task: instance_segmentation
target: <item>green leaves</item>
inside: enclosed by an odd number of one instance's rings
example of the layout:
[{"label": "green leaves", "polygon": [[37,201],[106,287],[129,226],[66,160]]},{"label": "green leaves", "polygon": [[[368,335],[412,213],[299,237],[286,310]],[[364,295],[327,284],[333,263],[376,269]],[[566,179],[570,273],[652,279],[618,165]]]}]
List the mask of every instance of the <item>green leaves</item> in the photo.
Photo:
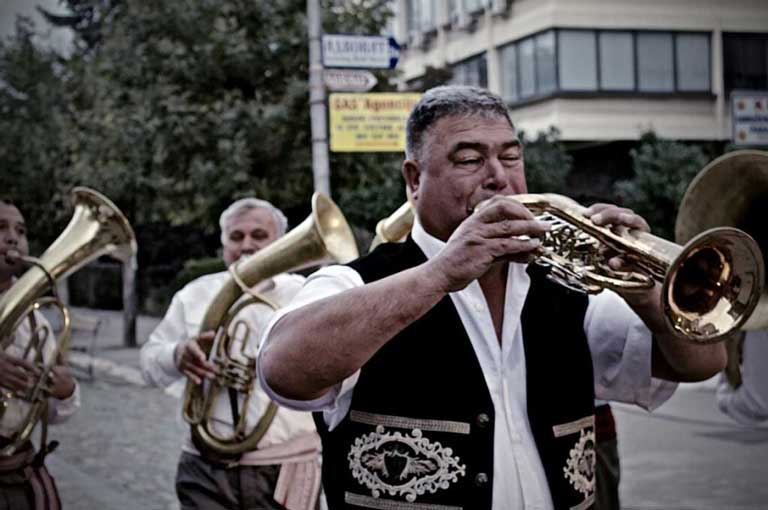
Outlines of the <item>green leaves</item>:
[{"label": "green leaves", "polygon": [[669,239],[674,240],[674,223],[680,202],[690,182],[709,160],[701,146],[656,138],[654,133],[650,132],[643,135],[639,147],[630,151],[633,162],[634,176],[631,180],[619,181],[615,186],[615,190],[623,204],[631,208],[647,220],[654,234]]}]

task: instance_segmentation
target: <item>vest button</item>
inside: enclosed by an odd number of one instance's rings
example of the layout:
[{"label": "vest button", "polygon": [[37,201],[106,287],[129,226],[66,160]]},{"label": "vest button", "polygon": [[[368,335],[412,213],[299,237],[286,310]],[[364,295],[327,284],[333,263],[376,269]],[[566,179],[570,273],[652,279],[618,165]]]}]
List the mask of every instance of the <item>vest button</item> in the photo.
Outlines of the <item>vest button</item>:
[{"label": "vest button", "polygon": [[489,480],[488,475],[485,473],[481,472],[476,475],[475,480],[475,482],[474,480],[476,486],[481,487],[487,484]]},{"label": "vest button", "polygon": [[485,413],[480,413],[476,418],[476,424],[479,428],[483,428],[487,427],[490,422],[490,417]]}]

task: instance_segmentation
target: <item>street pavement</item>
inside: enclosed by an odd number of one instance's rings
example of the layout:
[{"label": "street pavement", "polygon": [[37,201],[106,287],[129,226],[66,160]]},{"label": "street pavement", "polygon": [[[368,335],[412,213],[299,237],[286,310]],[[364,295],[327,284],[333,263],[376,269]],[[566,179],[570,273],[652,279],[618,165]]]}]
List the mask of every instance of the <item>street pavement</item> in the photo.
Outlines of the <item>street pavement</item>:
[{"label": "street pavement", "polygon": [[[50,429],[49,434],[62,443],[46,461],[59,486],[65,510],[173,510],[178,508],[173,483],[182,437],[188,431],[180,416],[180,401],[158,389],[145,386],[139,371],[138,349],[122,347],[122,316],[120,312],[74,309],[72,313],[101,319],[97,341],[91,349],[89,333],[75,332],[70,361],[81,383],[82,409],[67,422]],[[631,406],[615,405],[622,469],[621,495],[622,507],[629,510],[768,510],[768,427],[748,428],[738,426],[716,410],[713,380],[698,384],[682,385],[670,400],[651,414]],[[159,319],[141,316],[137,326],[139,343],[143,342]]]}]

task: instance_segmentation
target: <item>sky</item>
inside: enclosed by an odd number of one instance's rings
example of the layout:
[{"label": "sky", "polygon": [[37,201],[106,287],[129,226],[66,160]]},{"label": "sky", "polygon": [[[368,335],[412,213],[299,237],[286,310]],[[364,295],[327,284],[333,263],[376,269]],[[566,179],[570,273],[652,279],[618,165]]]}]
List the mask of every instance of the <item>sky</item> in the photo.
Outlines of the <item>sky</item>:
[{"label": "sky", "polygon": [[4,39],[13,34],[17,15],[29,16],[35,23],[38,36],[38,43],[46,45],[66,54],[71,44],[71,30],[59,28],[54,29],[50,28],[36,8],[38,6],[55,13],[65,13],[65,10],[58,0],[0,0],[0,37]]}]

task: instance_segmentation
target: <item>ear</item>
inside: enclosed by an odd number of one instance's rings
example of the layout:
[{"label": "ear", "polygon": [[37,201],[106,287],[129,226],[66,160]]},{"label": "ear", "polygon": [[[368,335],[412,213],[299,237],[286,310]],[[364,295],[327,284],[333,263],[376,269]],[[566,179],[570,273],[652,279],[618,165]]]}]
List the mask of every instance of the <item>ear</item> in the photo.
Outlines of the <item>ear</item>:
[{"label": "ear", "polygon": [[420,171],[419,164],[413,160],[408,159],[403,162],[401,170],[406,183],[407,189],[414,200],[418,200],[418,194],[420,183]]}]

